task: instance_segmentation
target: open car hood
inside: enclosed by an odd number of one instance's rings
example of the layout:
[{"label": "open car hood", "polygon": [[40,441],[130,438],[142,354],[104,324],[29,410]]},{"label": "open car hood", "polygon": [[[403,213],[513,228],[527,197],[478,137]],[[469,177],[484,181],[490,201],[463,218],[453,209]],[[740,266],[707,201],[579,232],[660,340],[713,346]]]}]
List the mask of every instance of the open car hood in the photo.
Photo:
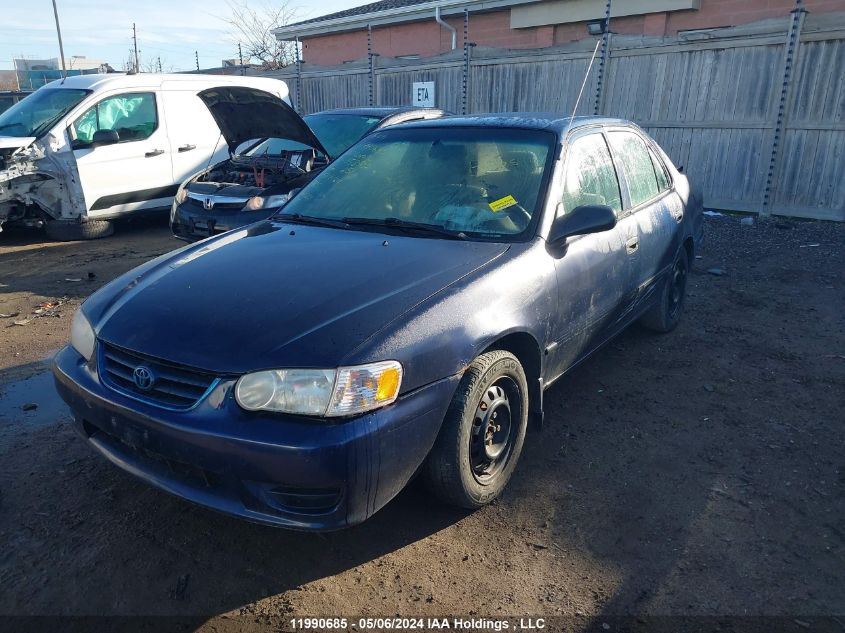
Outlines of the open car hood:
[{"label": "open car hood", "polygon": [[299,142],[314,148],[330,158],[328,153],[304,120],[286,103],[277,96],[261,90],[238,86],[227,86],[207,89],[198,93],[199,98],[204,102],[219,127],[232,155],[240,144],[248,140],[268,138],[280,138]]}]

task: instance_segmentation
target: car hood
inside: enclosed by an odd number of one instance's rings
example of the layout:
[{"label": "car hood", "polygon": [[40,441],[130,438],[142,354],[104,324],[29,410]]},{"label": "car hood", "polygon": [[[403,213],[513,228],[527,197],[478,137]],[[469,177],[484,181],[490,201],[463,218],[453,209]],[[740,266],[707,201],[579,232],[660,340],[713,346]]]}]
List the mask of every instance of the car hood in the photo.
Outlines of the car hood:
[{"label": "car hood", "polygon": [[36,140],[36,137],[16,137],[0,136],[0,149],[18,149],[26,147]]},{"label": "car hood", "polygon": [[248,140],[266,138],[280,138],[299,142],[314,148],[329,157],[328,153],[304,120],[286,103],[277,96],[261,90],[239,86],[217,87],[198,92],[198,96],[208,108],[229,147],[230,154],[234,154],[237,147]]},{"label": "car hood", "polygon": [[176,252],[124,275],[89,298],[84,309],[101,340],[153,357],[222,374],[234,374],[276,367],[337,367],[366,340],[392,320],[505,252],[509,245],[501,244],[420,238],[265,221]]}]

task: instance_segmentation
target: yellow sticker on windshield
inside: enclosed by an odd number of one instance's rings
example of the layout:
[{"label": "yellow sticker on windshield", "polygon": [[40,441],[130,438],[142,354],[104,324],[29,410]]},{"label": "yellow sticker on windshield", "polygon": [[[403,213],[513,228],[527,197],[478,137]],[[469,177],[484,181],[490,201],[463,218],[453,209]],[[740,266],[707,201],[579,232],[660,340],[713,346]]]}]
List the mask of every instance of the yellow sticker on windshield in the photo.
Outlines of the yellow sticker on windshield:
[{"label": "yellow sticker on windshield", "polygon": [[488,205],[493,213],[498,212],[505,209],[518,204],[514,197],[511,195],[509,195],[489,203]]}]

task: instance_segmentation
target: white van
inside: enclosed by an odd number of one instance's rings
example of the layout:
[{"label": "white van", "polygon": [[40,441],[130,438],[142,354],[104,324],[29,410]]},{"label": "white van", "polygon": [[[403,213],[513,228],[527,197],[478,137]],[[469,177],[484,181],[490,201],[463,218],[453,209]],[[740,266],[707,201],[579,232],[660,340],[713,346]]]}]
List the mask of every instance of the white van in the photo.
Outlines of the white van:
[{"label": "white van", "polygon": [[0,230],[6,221],[45,227],[49,237],[62,240],[102,237],[113,232],[110,220],[134,212],[169,207],[180,184],[189,176],[211,164],[227,159],[230,151],[207,107],[196,94],[214,87],[241,86],[259,89],[288,102],[288,87],[283,81],[267,78],[189,74],[102,74],[70,77],[47,84],[0,115]]}]

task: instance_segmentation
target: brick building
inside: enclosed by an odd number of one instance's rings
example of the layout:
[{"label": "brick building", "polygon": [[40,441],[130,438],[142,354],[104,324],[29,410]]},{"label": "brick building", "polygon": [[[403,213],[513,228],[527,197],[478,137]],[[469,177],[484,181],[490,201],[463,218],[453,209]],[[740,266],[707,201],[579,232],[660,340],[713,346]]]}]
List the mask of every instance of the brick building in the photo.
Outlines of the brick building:
[{"label": "brick building", "polygon": [[[469,40],[479,45],[504,48],[542,48],[587,38],[589,24],[602,20],[605,14],[606,0],[383,0],[373,3],[289,25],[276,30],[276,37],[284,41],[301,40],[303,61],[314,64],[333,65],[362,58],[368,54],[367,29],[371,26],[373,52],[392,57],[426,57],[451,50],[453,42],[458,47],[463,46],[463,17],[465,8],[471,15]],[[614,0],[611,30],[616,33],[661,37],[675,35],[680,32],[739,25],[787,15],[794,8],[795,0]],[[845,0],[804,0],[803,5],[810,13],[845,12]],[[438,9],[442,23],[436,20]]]}]

